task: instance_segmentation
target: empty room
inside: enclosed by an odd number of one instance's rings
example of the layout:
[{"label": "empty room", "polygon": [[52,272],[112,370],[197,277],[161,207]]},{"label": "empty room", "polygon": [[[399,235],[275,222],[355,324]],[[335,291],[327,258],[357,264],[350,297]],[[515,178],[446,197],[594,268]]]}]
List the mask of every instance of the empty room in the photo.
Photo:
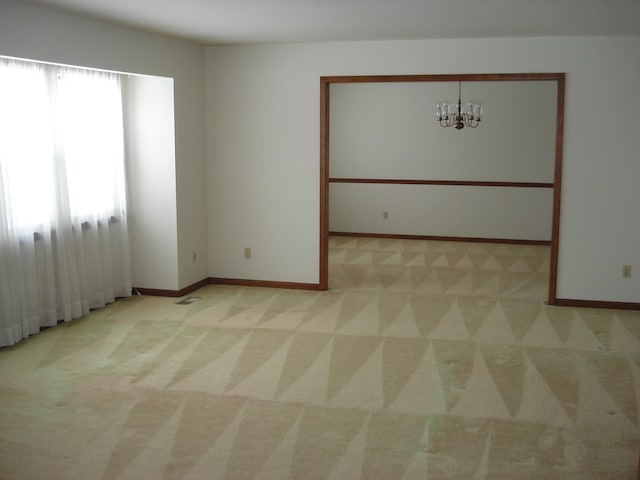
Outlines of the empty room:
[{"label": "empty room", "polygon": [[632,113],[640,111],[640,6],[635,0],[571,2],[542,5],[522,0],[481,2],[283,1],[136,2],[93,0],[0,0],[0,479],[539,479],[637,479],[640,447],[640,143]]}]

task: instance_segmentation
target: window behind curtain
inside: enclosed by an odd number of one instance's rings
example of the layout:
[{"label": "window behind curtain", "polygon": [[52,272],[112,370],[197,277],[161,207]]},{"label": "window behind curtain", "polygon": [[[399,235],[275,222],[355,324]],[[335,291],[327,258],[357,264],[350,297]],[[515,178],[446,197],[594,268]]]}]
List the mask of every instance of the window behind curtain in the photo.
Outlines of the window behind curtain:
[{"label": "window behind curtain", "polygon": [[50,100],[44,68],[40,65],[2,60],[0,64],[0,166],[4,182],[4,205],[8,218],[9,228],[27,228],[40,224],[50,217],[54,193],[53,170],[54,128]]},{"label": "window behind curtain", "polygon": [[70,321],[131,293],[131,276],[126,206],[122,104],[120,79],[116,74],[0,58],[0,346],[13,344],[37,332],[44,326],[54,326],[60,321]]},{"label": "window behind curtain", "polygon": [[52,216],[61,214],[55,210],[62,206],[75,221],[99,215],[119,216],[125,207],[124,157],[122,109],[119,78],[116,74],[9,60],[0,60],[0,165],[5,182],[4,204],[8,211],[10,227],[20,229],[37,229],[50,222]]}]

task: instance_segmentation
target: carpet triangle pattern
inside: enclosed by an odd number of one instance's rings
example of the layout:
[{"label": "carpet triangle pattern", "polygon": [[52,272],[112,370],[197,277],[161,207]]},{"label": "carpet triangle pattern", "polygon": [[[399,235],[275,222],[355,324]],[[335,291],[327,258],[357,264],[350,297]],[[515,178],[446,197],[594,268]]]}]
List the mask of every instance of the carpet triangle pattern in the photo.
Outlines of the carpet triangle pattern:
[{"label": "carpet triangle pattern", "polygon": [[190,294],[201,299],[184,306],[169,298],[132,296],[75,321],[52,328],[13,347],[0,350],[0,479],[141,479],[168,480],[315,479],[578,479],[635,478],[640,440],[640,312],[547,306],[545,302],[549,270],[549,248],[542,246],[339,237],[330,238],[330,291],[320,292],[210,285]]}]

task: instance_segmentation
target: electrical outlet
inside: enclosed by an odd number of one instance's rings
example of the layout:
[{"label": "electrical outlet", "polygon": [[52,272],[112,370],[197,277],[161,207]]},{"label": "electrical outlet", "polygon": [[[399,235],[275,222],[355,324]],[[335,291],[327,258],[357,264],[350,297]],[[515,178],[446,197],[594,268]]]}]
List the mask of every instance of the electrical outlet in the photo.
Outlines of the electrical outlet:
[{"label": "electrical outlet", "polygon": [[389,212],[387,211],[383,211],[383,219],[389,219]]},{"label": "electrical outlet", "polygon": [[623,265],[622,273],[622,277],[625,278],[631,278],[632,274],[631,273],[632,268],[631,265]]},{"label": "electrical outlet", "polygon": [[251,248],[245,247],[244,250],[244,258],[247,259],[251,259],[252,257],[252,255]]}]

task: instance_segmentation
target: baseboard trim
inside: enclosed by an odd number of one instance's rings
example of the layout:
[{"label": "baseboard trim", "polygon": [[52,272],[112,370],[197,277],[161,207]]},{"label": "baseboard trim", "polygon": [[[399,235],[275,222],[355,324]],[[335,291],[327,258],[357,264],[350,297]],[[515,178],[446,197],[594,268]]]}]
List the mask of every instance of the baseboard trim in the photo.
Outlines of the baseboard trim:
[{"label": "baseboard trim", "polygon": [[[167,297],[181,297],[201,288],[208,285],[220,285],[243,286],[269,288],[290,289],[298,290],[321,291],[320,284],[292,282],[271,281],[227,278],[213,277],[209,277],[183,288],[179,290],[153,289],[133,287],[133,294]],[[556,298],[549,302],[549,305],[564,307],[589,308],[594,308],[620,310],[640,310],[640,303],[632,302],[623,302],[603,301],[576,299]],[[336,232],[335,236],[361,236],[366,237],[371,236],[366,234],[344,235]],[[449,240],[452,241],[466,241],[464,240]],[[397,238],[395,237],[383,237],[386,238]]]},{"label": "baseboard trim", "polygon": [[210,283],[208,278],[204,278],[206,279],[201,280],[179,290],[155,289],[133,287],[133,295],[137,294],[150,296],[173,297],[181,297],[186,295]]},{"label": "baseboard trim", "polygon": [[302,290],[318,291],[321,290],[319,284],[274,281],[254,280],[229,278],[209,277],[183,288],[180,290],[156,289],[134,287],[132,290],[133,295],[139,294],[141,295],[167,297],[181,297],[201,288],[208,285],[219,285],[242,286]]},{"label": "baseboard trim", "polygon": [[400,234],[365,233],[351,232],[336,232],[330,231],[329,236],[357,237],[374,238],[407,239],[410,240],[428,240],[441,241],[464,242],[491,243],[513,244],[530,245],[541,245],[548,246],[552,243],[550,241],[542,240],[513,239],[495,238],[471,237],[445,236],[410,235]]},{"label": "baseboard trim", "polygon": [[595,300],[565,299],[554,299],[553,302],[549,302],[550,305],[566,307],[591,308],[597,308],[619,310],[640,310],[640,303],[630,302],[595,301]]},{"label": "baseboard trim", "polygon": [[207,282],[210,284],[220,285],[241,286],[287,289],[302,290],[309,290],[316,291],[320,290],[319,284],[274,281],[256,280],[231,278],[209,277]]}]

